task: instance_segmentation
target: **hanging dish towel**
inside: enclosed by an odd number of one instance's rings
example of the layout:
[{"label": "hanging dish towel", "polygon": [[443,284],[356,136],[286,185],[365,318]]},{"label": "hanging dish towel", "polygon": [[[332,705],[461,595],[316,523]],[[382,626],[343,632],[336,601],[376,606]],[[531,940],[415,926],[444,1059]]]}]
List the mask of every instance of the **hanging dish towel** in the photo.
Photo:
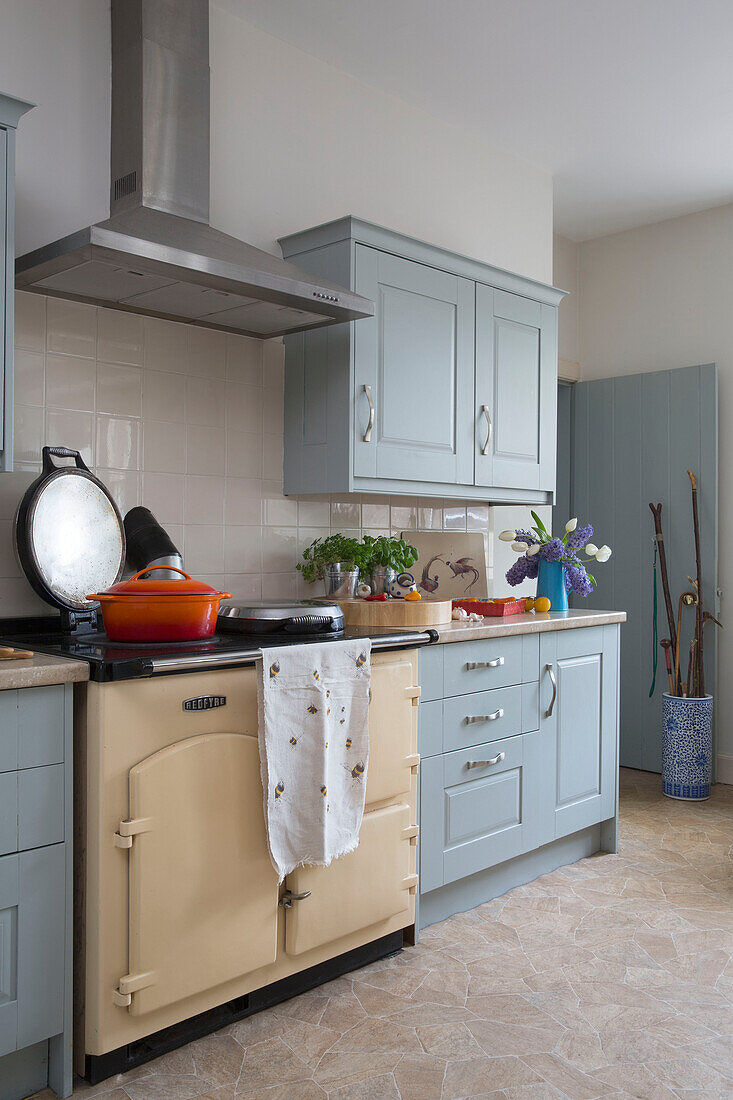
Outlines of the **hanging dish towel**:
[{"label": "hanging dish towel", "polygon": [[356,849],[364,808],[369,749],[368,718],[371,642],[366,639],[267,648],[259,670],[258,691],[259,713],[259,743],[265,819],[271,860],[281,880],[296,867],[307,864],[328,866],[331,861]]}]

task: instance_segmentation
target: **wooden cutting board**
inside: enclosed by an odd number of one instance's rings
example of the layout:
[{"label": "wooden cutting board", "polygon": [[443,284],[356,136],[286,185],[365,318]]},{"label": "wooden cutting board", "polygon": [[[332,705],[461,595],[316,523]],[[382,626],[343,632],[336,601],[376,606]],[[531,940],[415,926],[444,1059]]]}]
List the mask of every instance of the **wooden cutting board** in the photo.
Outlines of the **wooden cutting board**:
[{"label": "wooden cutting board", "polygon": [[379,601],[367,601],[359,599],[341,599],[330,597],[329,602],[335,602],[342,608],[346,626],[370,628],[408,628],[444,625],[451,622],[452,608],[452,601],[426,598],[416,601],[395,600]]}]

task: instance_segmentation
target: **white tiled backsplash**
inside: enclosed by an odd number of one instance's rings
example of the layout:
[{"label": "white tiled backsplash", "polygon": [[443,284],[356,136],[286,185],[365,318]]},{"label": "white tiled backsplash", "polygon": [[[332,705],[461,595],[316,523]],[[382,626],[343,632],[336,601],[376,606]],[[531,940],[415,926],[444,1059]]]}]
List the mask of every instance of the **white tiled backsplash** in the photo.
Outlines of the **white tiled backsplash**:
[{"label": "white tiled backsplash", "polygon": [[315,538],[336,530],[377,534],[412,529],[485,530],[491,568],[495,544],[490,532],[515,521],[514,510],[448,501],[398,497],[286,498],[282,495],[283,412],[283,345],[276,341],[262,341],[18,291],[15,315],[15,474],[0,474],[0,616],[48,612],[25,581],[12,549],[12,521],[18,501],[39,469],[42,444],[62,444],[80,450],[86,462],[108,487],[123,513],[138,503],[149,507],[181,550],[188,571],[243,598],[304,596],[312,592],[294,569],[301,550]]}]

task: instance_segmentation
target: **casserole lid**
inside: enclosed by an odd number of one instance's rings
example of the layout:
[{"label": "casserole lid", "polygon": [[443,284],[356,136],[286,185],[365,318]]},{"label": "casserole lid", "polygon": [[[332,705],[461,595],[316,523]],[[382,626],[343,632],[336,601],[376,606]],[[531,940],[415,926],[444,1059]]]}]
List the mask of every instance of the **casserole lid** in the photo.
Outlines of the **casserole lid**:
[{"label": "casserole lid", "polygon": [[[111,586],[102,592],[86,596],[89,599],[100,600],[114,598],[160,596],[170,596],[178,598],[193,597],[231,597],[231,593],[219,592],[205,582],[196,580],[183,570],[167,565],[163,567],[149,567],[141,570],[133,576]],[[167,573],[173,571],[181,574],[181,579],[174,578],[149,576],[159,570]]]},{"label": "casserole lid", "polygon": [[[15,523],[15,537],[19,559],[32,588],[47,602],[64,612],[92,611],[96,606],[85,593],[96,588],[103,590],[121,577],[125,559],[125,537],[121,516],[109,491],[89,470],[78,451],[64,446],[44,446],[42,450],[42,472],[26,491],[19,505]],[[53,457],[74,458],[75,466],[58,466]]]}]

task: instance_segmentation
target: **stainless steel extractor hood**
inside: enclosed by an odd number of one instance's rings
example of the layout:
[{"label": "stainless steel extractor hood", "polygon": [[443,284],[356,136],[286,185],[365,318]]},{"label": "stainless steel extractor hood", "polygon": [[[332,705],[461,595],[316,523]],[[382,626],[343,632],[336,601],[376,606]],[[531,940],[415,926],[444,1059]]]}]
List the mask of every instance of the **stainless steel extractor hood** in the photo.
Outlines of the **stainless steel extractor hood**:
[{"label": "stainless steel extractor hood", "polygon": [[20,257],[16,262],[16,288],[267,338],[374,315],[374,303],[348,290],[321,280],[291,264],[209,226],[209,116],[208,0],[112,0],[112,97],[110,218]]}]

